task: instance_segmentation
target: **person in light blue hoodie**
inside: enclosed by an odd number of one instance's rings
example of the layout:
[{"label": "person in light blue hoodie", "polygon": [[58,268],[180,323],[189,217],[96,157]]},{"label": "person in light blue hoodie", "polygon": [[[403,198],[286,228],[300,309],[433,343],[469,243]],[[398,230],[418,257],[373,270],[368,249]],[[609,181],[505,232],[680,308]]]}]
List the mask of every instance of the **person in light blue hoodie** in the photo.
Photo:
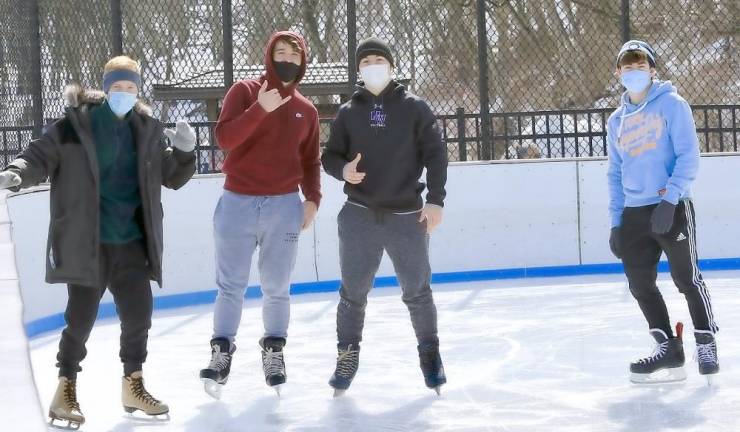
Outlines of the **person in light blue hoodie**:
[{"label": "person in light blue hoodie", "polygon": [[619,108],[609,117],[607,134],[609,161],[608,178],[611,225],[610,247],[615,256],[622,260],[631,292],[641,308],[657,346],[652,355],[633,362],[630,366],[632,382],[676,381],[685,379],[682,337],[682,323],[678,323],[674,334],[664,300],[656,285],[658,263],[662,253],[667,255],[673,280],[687,301],[694,328],[700,374],[710,377],[719,370],[714,334],[718,331],[712,309],[710,296],[698,266],[695,215],[690,188],[697,175],[700,160],[699,145],[691,108],[669,81],[661,81],[656,78],[656,54],[646,42],[634,40],[624,44],[618,54],[616,75],[626,89]]}]

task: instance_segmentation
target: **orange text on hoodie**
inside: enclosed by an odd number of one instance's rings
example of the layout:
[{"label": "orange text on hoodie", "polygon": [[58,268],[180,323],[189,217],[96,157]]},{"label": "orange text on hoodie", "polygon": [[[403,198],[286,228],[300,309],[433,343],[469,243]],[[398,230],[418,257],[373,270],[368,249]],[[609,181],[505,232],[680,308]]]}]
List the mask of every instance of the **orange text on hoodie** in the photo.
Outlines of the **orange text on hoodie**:
[{"label": "orange text on hoodie", "polygon": [[[265,74],[258,80],[244,80],[236,82],[228,91],[215,129],[218,144],[227,155],[222,169],[226,176],[225,189],[236,193],[255,196],[271,196],[297,192],[299,184],[304,196],[318,206],[321,198],[320,184],[319,135],[318,112],[311,102],[298,92],[296,86],[306,72],[306,44],[301,36],[293,32],[284,31],[273,34],[268,43],[265,52]],[[275,70],[272,53],[279,38],[285,36],[296,39],[303,49],[300,71],[295,81],[289,87],[284,87]],[[293,96],[290,100],[272,112],[266,112],[258,102],[258,93],[265,80],[268,84],[267,91],[276,87],[283,98]]]}]

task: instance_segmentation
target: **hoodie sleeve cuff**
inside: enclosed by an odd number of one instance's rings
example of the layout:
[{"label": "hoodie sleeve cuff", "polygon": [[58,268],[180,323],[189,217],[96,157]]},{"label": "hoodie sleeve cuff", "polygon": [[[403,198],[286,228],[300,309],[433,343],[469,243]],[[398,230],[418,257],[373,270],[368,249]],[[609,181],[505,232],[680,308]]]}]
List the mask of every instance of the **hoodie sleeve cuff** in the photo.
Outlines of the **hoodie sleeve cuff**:
[{"label": "hoodie sleeve cuff", "polygon": [[186,152],[175,147],[170,147],[172,148],[173,156],[179,165],[186,164],[192,162],[195,158],[195,151]]},{"label": "hoodie sleeve cuff", "polygon": [[311,194],[310,196],[306,196],[305,199],[307,201],[313,202],[316,206],[318,208],[320,207],[321,195],[322,194]]},{"label": "hoodie sleeve cuff", "polygon": [[438,206],[443,208],[444,207],[444,203],[442,199],[438,199],[437,197],[430,196],[428,195],[426,200],[426,204],[429,204]]},{"label": "hoodie sleeve cuff", "polygon": [[622,214],[620,213],[618,214],[612,215],[611,220],[611,228],[617,227],[621,226]]},{"label": "hoodie sleeve cuff", "polygon": [[325,172],[340,181],[344,181],[343,176],[343,168],[348,162],[333,155],[326,153],[322,158],[322,164]]},{"label": "hoodie sleeve cuff", "polygon": [[663,195],[662,199],[674,205],[677,205],[680,198],[680,193],[676,190],[673,188],[668,187],[666,191],[667,192]]},{"label": "hoodie sleeve cuff", "polygon": [[255,122],[259,121],[266,117],[268,113],[256,99],[253,104],[246,109],[242,115],[246,119]]}]

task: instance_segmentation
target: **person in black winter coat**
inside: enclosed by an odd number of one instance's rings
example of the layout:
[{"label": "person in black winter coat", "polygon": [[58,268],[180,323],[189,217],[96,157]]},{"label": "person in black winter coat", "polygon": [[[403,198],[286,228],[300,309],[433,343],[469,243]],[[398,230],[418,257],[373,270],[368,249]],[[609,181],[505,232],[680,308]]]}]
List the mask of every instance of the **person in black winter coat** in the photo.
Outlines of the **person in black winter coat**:
[{"label": "person in black winter coat", "polygon": [[68,106],[64,117],[50,125],[41,138],[33,142],[0,175],[0,189],[16,190],[33,186],[50,179],[50,223],[46,259],[46,282],[67,284],[68,300],[64,316],[66,325],[62,333],[58,355],[59,383],[48,414],[52,420],[66,421],[70,425],[80,425],[85,420],[76,397],[76,378],[87,352],[85,346],[96,318],[101,297],[108,288],[113,295],[121,322],[122,404],[127,411],[140,410],[152,415],[168,413],[167,405],[153,398],[143,386],[142,366],[146,359],[148,333],[151,323],[153,303],[150,280],[162,283],[163,217],[161,202],[161,186],[178,189],[190,179],[195,171],[195,133],[186,122],[178,122],[176,130],[164,130],[162,123],[152,117],[151,110],[137,99],[141,83],[139,63],[121,55],[109,61],[105,67],[103,78],[104,92],[69,86],[65,92]]}]

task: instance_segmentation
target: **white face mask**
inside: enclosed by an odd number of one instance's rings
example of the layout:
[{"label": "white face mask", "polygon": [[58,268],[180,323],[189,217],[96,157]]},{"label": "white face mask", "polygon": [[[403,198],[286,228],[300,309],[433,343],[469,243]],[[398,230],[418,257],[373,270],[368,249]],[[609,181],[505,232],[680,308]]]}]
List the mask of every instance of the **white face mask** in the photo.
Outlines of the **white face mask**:
[{"label": "white face mask", "polygon": [[385,89],[385,87],[391,82],[390,65],[388,64],[377,64],[375,65],[371,65],[360,68],[360,74],[364,82],[367,89],[374,93],[378,93]]}]

